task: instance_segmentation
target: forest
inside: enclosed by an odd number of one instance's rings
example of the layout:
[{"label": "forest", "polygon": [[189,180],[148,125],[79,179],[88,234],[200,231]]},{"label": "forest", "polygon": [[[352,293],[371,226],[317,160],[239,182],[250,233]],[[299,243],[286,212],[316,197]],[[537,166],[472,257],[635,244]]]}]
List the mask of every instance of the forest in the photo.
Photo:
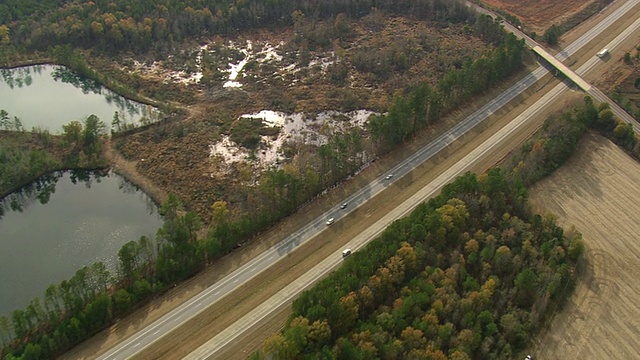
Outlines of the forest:
[{"label": "forest", "polygon": [[[362,251],[357,252],[337,271],[294,300],[291,318],[283,332],[266,339],[262,349],[265,358],[286,359],[339,358],[344,359],[471,359],[475,358],[498,359],[515,358],[537,332],[547,317],[561,305],[576,281],[575,267],[583,249],[580,234],[565,234],[552,218],[529,213],[526,204],[526,187],[497,167],[482,175],[468,173],[445,187],[439,196],[421,205],[407,217],[396,221]],[[263,358],[257,352],[252,358]]]},{"label": "forest", "polygon": [[223,35],[234,34],[244,30],[286,25],[293,25],[295,17],[302,15],[315,20],[321,20],[343,13],[352,18],[358,18],[367,14],[373,8],[400,15],[410,15],[424,20],[461,22],[469,19],[470,13],[463,3],[439,0],[368,0],[364,1],[346,0],[328,2],[319,0],[298,1],[294,0],[218,0],[190,1],[166,0],[156,1],[116,0],[107,2],[77,1],[36,1],[8,0],[0,3],[0,46],[6,46],[6,51],[43,50],[56,45],[68,45],[81,48],[91,48],[112,54],[124,51],[145,52],[151,50],[164,52],[176,43],[206,35]]}]

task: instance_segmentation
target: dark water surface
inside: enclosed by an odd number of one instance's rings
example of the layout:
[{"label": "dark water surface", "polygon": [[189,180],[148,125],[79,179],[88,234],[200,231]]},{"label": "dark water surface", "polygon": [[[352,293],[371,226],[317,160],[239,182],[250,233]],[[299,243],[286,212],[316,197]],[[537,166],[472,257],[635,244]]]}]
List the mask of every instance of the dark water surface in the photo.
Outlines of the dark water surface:
[{"label": "dark water surface", "polygon": [[34,297],[44,298],[44,292],[49,285],[68,279],[78,270],[101,260],[113,274],[116,270],[118,262],[117,254],[122,245],[143,235],[153,237],[162,222],[155,205],[148,196],[112,172],[92,173],[81,173],[63,172],[44,177],[26,187],[21,191],[13,193],[0,201],[0,315],[9,316],[14,309],[24,309]]},{"label": "dark water surface", "polygon": [[25,130],[29,131],[36,127],[48,130],[52,133],[62,133],[62,126],[73,120],[83,120],[93,113],[110,127],[116,111],[124,124],[137,124],[156,121],[157,113],[153,107],[129,100],[97,84],[91,80],[85,79],[63,66],[51,65],[36,65],[11,69],[0,69],[0,109],[7,111],[11,120],[16,115],[20,120]]}]

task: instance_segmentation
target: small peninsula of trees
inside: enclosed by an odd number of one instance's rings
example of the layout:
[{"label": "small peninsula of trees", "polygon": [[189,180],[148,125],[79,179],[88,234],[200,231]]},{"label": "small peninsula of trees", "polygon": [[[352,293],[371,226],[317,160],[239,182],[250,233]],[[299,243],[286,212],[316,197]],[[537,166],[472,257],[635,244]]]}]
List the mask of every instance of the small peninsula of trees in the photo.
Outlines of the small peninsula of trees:
[{"label": "small peninsula of trees", "polygon": [[0,134],[0,197],[4,196],[41,176],[45,175],[57,170],[70,169],[93,169],[105,167],[106,163],[101,153],[105,125],[96,115],[91,115],[82,121],[73,121],[63,127],[64,133],[60,135],[52,135],[49,131],[36,128],[29,132],[25,131],[19,119],[14,116],[12,120],[6,110],[0,109]]}]

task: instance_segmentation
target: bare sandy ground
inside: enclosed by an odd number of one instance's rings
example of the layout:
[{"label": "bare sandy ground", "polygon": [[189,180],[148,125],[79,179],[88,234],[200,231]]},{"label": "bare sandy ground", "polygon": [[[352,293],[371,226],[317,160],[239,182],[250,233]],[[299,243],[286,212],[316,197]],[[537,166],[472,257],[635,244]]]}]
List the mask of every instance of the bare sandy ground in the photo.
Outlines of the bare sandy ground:
[{"label": "bare sandy ground", "polygon": [[640,276],[640,188],[640,164],[607,139],[590,134],[583,141],[576,155],[565,165],[551,176],[538,183],[531,191],[531,202],[538,211],[557,214],[559,223],[566,228],[573,226],[582,233],[587,250],[579,270],[580,280],[575,293],[565,307],[542,333],[531,351],[537,359],[640,359],[640,353]]}]

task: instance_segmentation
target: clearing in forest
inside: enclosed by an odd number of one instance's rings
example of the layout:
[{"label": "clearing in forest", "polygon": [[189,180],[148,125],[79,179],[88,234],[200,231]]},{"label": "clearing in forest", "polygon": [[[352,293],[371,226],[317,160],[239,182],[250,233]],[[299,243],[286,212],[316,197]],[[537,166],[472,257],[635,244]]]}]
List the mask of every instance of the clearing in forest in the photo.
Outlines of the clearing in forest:
[{"label": "clearing in forest", "polygon": [[538,212],[549,212],[557,214],[559,223],[566,228],[573,226],[583,234],[586,250],[575,294],[571,297],[565,307],[553,320],[537,340],[532,351],[539,359],[626,359],[639,358],[640,338],[636,333],[640,327],[640,286],[637,280],[640,276],[640,204],[639,163],[610,141],[596,135],[588,134],[570,161],[531,189],[530,201]]}]

